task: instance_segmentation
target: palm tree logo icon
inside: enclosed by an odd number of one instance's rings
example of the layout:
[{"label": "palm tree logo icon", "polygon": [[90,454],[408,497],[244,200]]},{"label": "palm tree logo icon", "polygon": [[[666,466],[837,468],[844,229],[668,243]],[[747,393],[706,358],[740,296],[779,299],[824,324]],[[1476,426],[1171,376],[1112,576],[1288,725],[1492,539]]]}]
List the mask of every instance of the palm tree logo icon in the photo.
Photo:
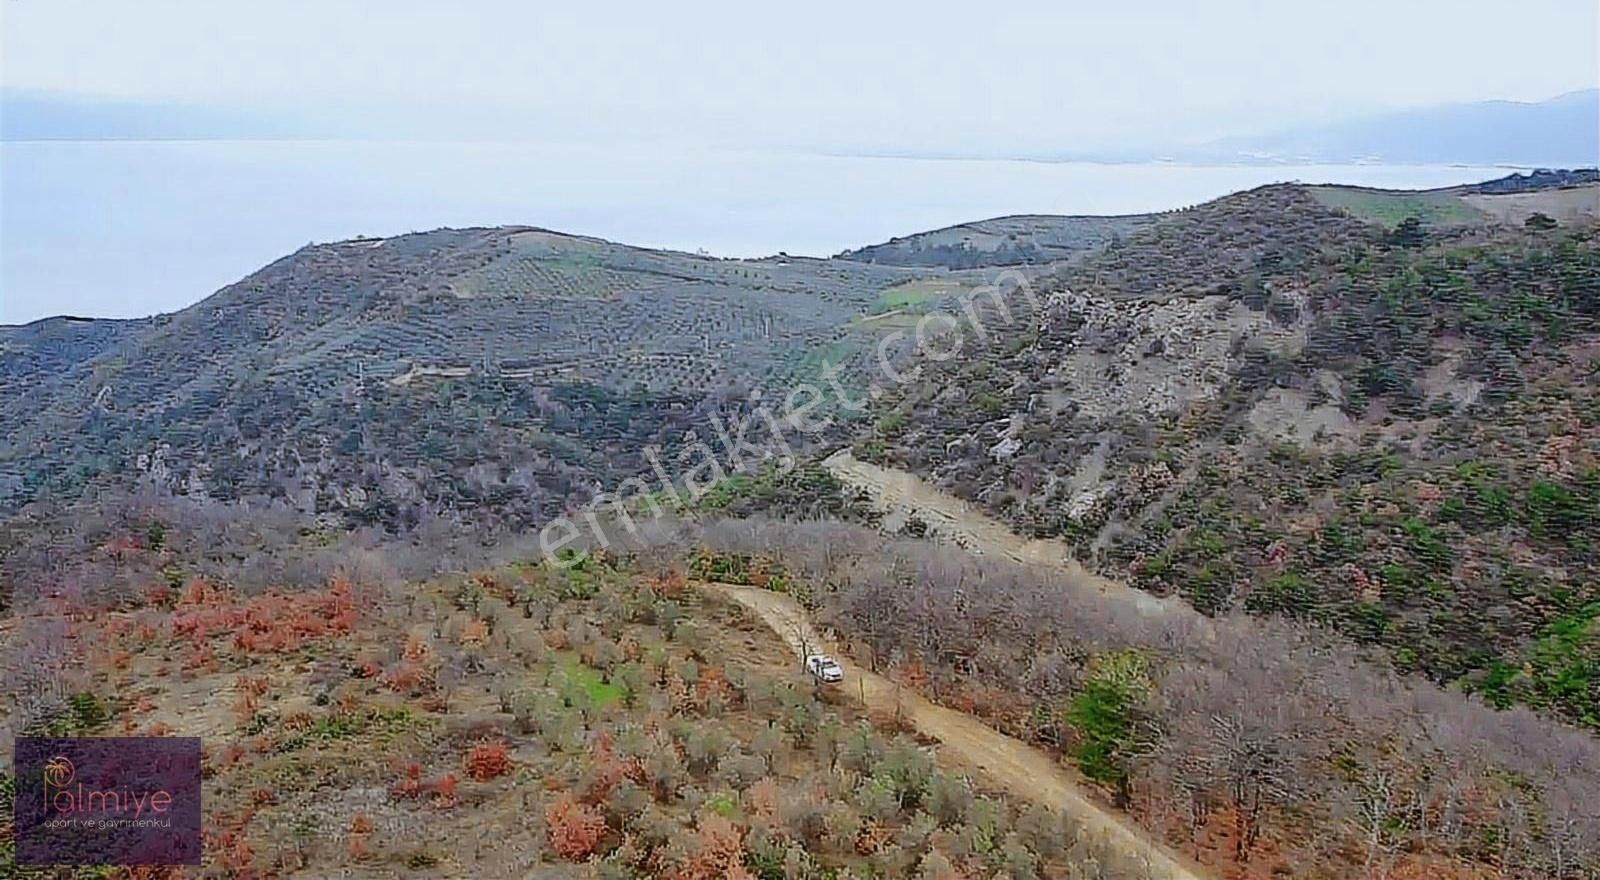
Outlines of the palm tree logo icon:
[{"label": "palm tree logo icon", "polygon": [[44,781],[48,787],[62,788],[72,781],[75,775],[75,768],[71,761],[64,755],[57,755],[46,762],[43,769]]}]

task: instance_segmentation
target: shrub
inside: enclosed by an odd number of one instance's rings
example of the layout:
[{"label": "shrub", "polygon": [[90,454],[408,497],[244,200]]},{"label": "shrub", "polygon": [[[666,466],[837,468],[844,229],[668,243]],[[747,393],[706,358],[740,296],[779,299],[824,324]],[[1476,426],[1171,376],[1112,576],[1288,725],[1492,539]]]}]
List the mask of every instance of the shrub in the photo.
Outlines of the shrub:
[{"label": "shrub", "polygon": [[927,800],[927,810],[942,825],[947,827],[955,825],[964,819],[974,800],[974,795],[970,783],[964,778],[938,772],[930,784]]},{"label": "shrub", "polygon": [[919,748],[909,745],[900,745],[888,751],[874,769],[874,776],[887,782],[902,809],[915,810],[920,806],[936,774],[932,758]]},{"label": "shrub", "polygon": [[509,772],[510,764],[507,745],[502,741],[486,741],[475,744],[469,751],[465,759],[465,768],[469,777],[478,781],[485,781]]},{"label": "shrub", "polygon": [[94,693],[80,692],[72,695],[68,702],[73,728],[78,731],[92,731],[104,725],[110,718],[111,714],[103,702]]},{"label": "shrub", "polygon": [[570,794],[564,793],[546,807],[544,816],[546,831],[551,849],[562,857],[571,861],[582,861],[593,853],[606,831],[606,822],[597,810],[574,800]]},{"label": "shrub", "polygon": [[1123,788],[1127,782],[1126,751],[1133,741],[1132,697],[1126,688],[1112,681],[1091,680],[1069,705],[1065,719],[1077,730],[1080,740],[1073,753],[1077,766],[1089,778]]},{"label": "shrub", "polygon": [[1527,509],[1530,525],[1536,535],[1554,537],[1579,530],[1583,527],[1585,516],[1584,506],[1579,498],[1567,488],[1552,482],[1541,480],[1530,485],[1527,495]]},{"label": "shrub", "polygon": [[732,752],[722,756],[718,762],[716,775],[718,779],[736,790],[743,791],[762,778],[768,771],[767,761],[758,756]]},{"label": "shrub", "polygon": [[1253,612],[1260,613],[1272,612],[1299,617],[1306,617],[1315,610],[1317,599],[1311,583],[1304,575],[1290,571],[1273,577],[1252,592],[1246,599],[1246,608]]}]

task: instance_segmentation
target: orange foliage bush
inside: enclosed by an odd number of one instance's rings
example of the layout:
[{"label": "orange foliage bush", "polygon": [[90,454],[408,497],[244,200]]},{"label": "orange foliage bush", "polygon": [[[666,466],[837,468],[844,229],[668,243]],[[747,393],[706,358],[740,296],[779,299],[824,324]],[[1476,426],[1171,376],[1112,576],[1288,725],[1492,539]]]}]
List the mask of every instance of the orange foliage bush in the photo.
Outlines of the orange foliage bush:
[{"label": "orange foliage bush", "polygon": [[243,837],[242,826],[246,823],[241,821],[238,828],[228,828],[215,835],[211,841],[216,853],[216,862],[223,870],[228,877],[253,877],[258,876],[254,867],[255,854],[253,849]]},{"label": "orange foliage bush", "polygon": [[732,695],[732,689],[721,669],[707,664],[700,667],[698,680],[695,685],[695,703],[702,709],[717,699],[727,704]]},{"label": "orange foliage bush", "polygon": [[514,597],[510,585],[501,582],[497,577],[494,572],[485,570],[477,572],[471,575],[471,580],[484,594],[492,596],[508,602]]},{"label": "orange foliage bush", "polygon": [[475,618],[467,622],[463,627],[460,640],[463,645],[481,645],[486,642],[489,634],[488,626],[483,620]]},{"label": "orange foliage bush", "polygon": [[406,799],[419,797],[425,794],[433,794],[433,805],[437,808],[449,808],[460,802],[457,793],[457,779],[452,773],[431,781],[423,780],[421,766],[414,762],[406,764],[400,780],[390,786],[390,795],[398,799]]},{"label": "orange foliage bush", "polygon": [[306,639],[350,633],[358,615],[349,582],[336,577],[325,590],[291,593],[267,593],[242,601],[232,592],[217,587],[202,578],[194,578],[186,587],[172,615],[173,635],[186,636],[198,646],[215,633],[233,632],[233,647],[246,652],[284,653],[298,650]]},{"label": "orange foliage bush", "polygon": [[687,579],[682,570],[675,567],[658,577],[650,577],[645,580],[654,591],[666,597],[672,598],[682,595],[687,589]]},{"label": "orange foliage bush", "polygon": [[744,865],[744,831],[729,819],[714,813],[705,813],[699,819],[694,851],[684,863],[664,875],[675,880],[753,880],[753,876]]},{"label": "orange foliage bush", "polygon": [[669,699],[674,714],[681,714],[686,713],[696,705],[689,686],[675,671],[669,675],[664,688]]},{"label": "orange foliage bush", "polygon": [[316,723],[314,716],[309,712],[302,710],[287,713],[280,721],[280,726],[285,732],[294,733],[301,733],[312,729]]},{"label": "orange foliage bush", "polygon": [[874,821],[863,824],[856,841],[857,852],[862,855],[870,855],[879,851],[892,836],[892,829],[881,823]]},{"label": "orange foliage bush", "polygon": [[357,813],[352,817],[350,825],[350,837],[348,843],[349,857],[356,861],[365,858],[368,854],[368,837],[375,825],[372,820],[366,813]]},{"label": "orange foliage bush", "polygon": [[202,670],[208,672],[215,671],[217,667],[215,657],[208,644],[200,642],[193,646],[188,656],[184,660],[181,667],[185,671],[196,670]]},{"label": "orange foliage bush", "polygon": [[585,803],[598,805],[608,797],[614,787],[624,778],[629,778],[642,785],[647,782],[641,761],[636,757],[619,758],[615,753],[611,737],[603,732],[595,737],[592,745],[593,751],[591,762],[596,773],[581,798]]},{"label": "orange foliage bush", "polygon": [[485,781],[509,772],[511,764],[506,743],[502,741],[485,741],[474,744],[465,758],[465,767],[468,777],[478,781]]},{"label": "orange foliage bush", "polygon": [[403,651],[403,656],[405,660],[415,663],[422,663],[430,656],[431,650],[427,642],[416,635],[408,635]]},{"label": "orange foliage bush", "polygon": [[401,779],[389,788],[391,795],[398,798],[406,798],[413,797],[420,793],[422,789],[421,776],[422,770],[419,764],[413,762],[408,764],[405,768]]},{"label": "orange foliage bush", "polygon": [[458,779],[452,774],[446,774],[426,786],[433,792],[433,807],[441,809],[445,809],[455,806],[459,801],[457,793]]},{"label": "orange foliage bush", "polygon": [[233,707],[233,712],[241,724],[247,723],[254,718],[258,705],[257,697],[247,691],[241,691],[236,698]]},{"label": "orange foliage bush", "polygon": [[382,676],[383,683],[393,691],[414,695],[428,688],[428,672],[419,662],[407,659],[398,664]]},{"label": "orange foliage bush", "polygon": [[563,794],[546,806],[545,824],[550,846],[557,854],[571,861],[580,861],[592,854],[606,832],[606,821],[596,809],[579,803],[567,794]]}]

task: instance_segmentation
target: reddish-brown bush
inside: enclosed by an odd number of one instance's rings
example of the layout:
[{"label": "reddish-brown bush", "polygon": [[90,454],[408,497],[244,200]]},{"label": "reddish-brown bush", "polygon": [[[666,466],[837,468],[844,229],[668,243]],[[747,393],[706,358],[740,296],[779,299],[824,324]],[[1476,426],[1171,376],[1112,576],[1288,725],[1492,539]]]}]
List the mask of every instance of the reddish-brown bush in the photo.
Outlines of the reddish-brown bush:
[{"label": "reddish-brown bush", "polygon": [[564,793],[547,805],[545,812],[545,824],[550,846],[557,854],[571,861],[581,861],[593,853],[606,831],[606,821],[596,809],[577,802],[568,794]]},{"label": "reddish-brown bush", "polygon": [[744,865],[744,831],[731,820],[714,813],[705,813],[699,818],[694,851],[685,862],[666,874],[673,880],[753,880],[753,876]]},{"label": "reddish-brown bush", "polygon": [[509,772],[511,764],[506,743],[502,741],[492,741],[486,740],[474,744],[465,758],[465,767],[468,777],[478,781],[485,781]]},{"label": "reddish-brown bush", "polygon": [[435,808],[446,809],[455,806],[459,801],[457,790],[458,779],[452,774],[448,774],[428,784],[428,788],[434,793],[432,803]]},{"label": "reddish-brown bush", "polygon": [[421,775],[423,770],[420,765],[414,762],[406,765],[403,771],[401,779],[390,787],[390,794],[398,798],[410,798],[418,795],[422,789]]}]

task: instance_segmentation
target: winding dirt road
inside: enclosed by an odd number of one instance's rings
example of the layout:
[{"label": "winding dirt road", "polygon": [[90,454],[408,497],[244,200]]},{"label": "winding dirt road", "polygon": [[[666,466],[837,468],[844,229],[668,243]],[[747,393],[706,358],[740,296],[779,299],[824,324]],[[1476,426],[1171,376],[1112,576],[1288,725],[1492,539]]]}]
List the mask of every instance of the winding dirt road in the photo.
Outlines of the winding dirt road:
[{"label": "winding dirt road", "polygon": [[[1124,816],[1090,798],[1070,772],[1048,754],[990,728],[971,716],[937,705],[892,682],[840,660],[846,671],[845,692],[860,695],[870,709],[898,714],[921,733],[938,741],[947,757],[978,770],[1008,793],[1052,808],[1078,823],[1090,840],[1117,855],[1120,865],[1106,865],[1112,876],[1153,880],[1199,880],[1209,875],[1167,850]],[[709,583],[702,586],[751,610],[799,656],[826,648],[826,642],[811,626],[805,612],[789,596],[753,587]]]},{"label": "winding dirt road", "polygon": [[912,474],[856,460],[847,447],[828,456],[822,464],[840,481],[866,492],[873,504],[891,521],[913,514],[927,524],[931,531],[976,554],[1005,558],[1026,565],[1046,567],[1062,571],[1080,583],[1090,585],[1113,600],[1130,602],[1146,614],[1195,613],[1182,599],[1158,597],[1090,572],[1073,558],[1069,545],[1057,540],[1023,538],[970,503],[936,488]]}]

